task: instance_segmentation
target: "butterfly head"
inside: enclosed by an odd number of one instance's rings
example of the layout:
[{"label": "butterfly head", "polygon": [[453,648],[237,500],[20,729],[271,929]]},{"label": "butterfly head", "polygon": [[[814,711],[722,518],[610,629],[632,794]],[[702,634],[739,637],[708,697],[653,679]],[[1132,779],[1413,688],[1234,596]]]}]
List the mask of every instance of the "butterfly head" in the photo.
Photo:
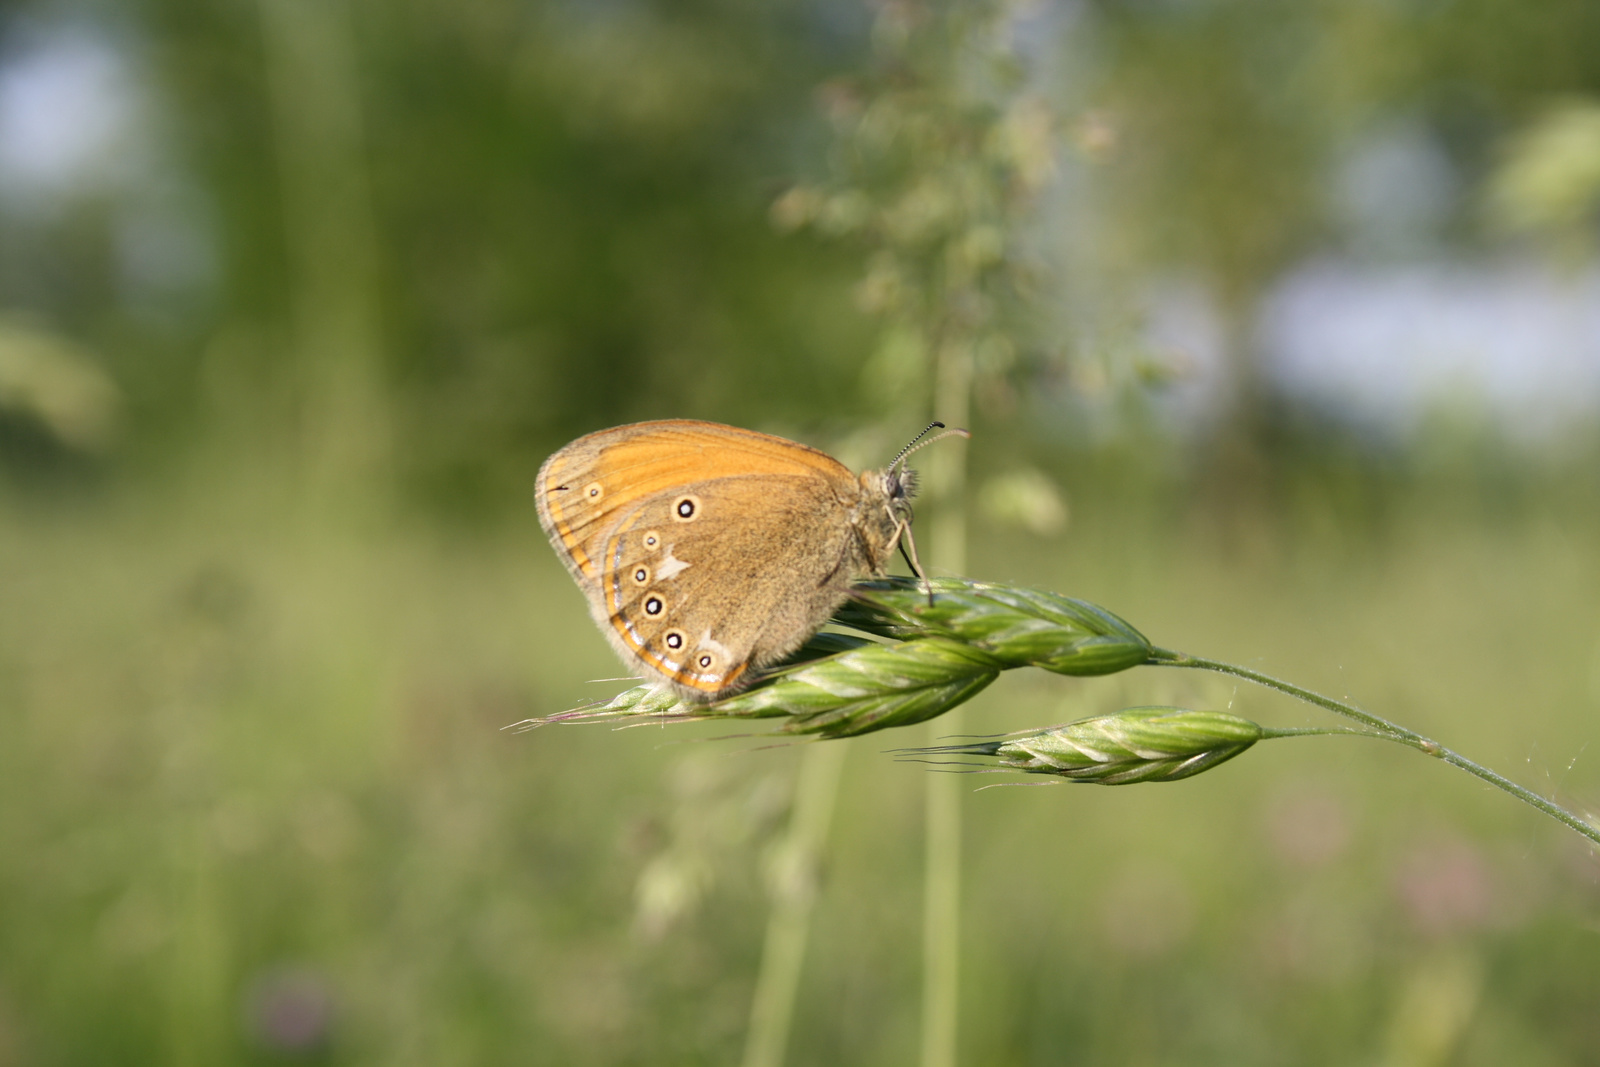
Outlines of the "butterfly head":
[{"label": "butterfly head", "polygon": [[[914,572],[926,582],[926,578],[918,561],[911,526],[913,515],[911,500],[918,488],[918,474],[907,467],[906,462],[910,454],[917,449],[947,436],[970,437],[968,431],[961,429],[947,430],[932,437],[926,437],[931,430],[944,428],[944,423],[934,422],[900,452],[886,469],[862,473],[861,486],[882,505],[872,523],[883,540],[876,566],[898,546],[905,555]],[[929,593],[931,603],[932,589],[930,584]]]},{"label": "butterfly head", "polygon": [[876,473],[878,480],[878,486],[887,501],[889,510],[895,519],[909,524],[912,518],[911,498],[916,494],[919,486],[919,477],[917,472],[900,464]]},{"label": "butterfly head", "polygon": [[[906,465],[909,457],[912,453],[941,439],[951,436],[970,437],[970,432],[964,429],[945,429],[945,423],[934,421],[905,447],[882,473],[883,480],[882,487],[898,517],[902,517],[909,523],[911,515],[909,500],[916,493],[919,483],[918,474]],[[929,433],[937,428],[945,431],[928,438]]]}]

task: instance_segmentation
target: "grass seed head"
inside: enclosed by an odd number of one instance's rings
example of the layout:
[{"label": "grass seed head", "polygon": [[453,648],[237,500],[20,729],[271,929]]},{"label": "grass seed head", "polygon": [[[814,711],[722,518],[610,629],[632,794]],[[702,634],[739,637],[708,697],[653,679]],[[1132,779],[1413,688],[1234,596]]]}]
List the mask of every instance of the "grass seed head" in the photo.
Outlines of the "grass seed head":
[{"label": "grass seed head", "polygon": [[751,689],[710,704],[698,705],[680,701],[670,689],[655,685],[636,686],[605,704],[571,711],[541,721],[596,721],[651,718],[693,722],[711,719],[784,719],[777,729],[785,733],[840,737],[926,721],[962,703],[992,682],[1001,670],[1030,665],[1068,675],[1106,674],[1150,661],[1151,645],[1138,631],[1119,618],[1089,603],[1053,594],[956,579],[934,580],[932,605],[920,580],[892,578],[858,584],[833,621],[890,640],[881,642],[839,633],[819,633]]},{"label": "grass seed head", "polygon": [[790,670],[774,682],[710,705],[706,712],[712,716],[751,717],[788,716],[783,732],[841,737],[920,722],[936,716],[968,699],[997,678],[1001,666],[987,655],[959,642],[938,638],[925,638],[890,644],[868,644]]},{"label": "grass seed head", "polygon": [[843,737],[927,720],[963,702],[993,681],[1003,666],[990,655],[957,641],[931,637],[885,644],[840,634],[818,634],[759,686],[708,705],[682,701],[667,684],[638,685],[603,704],[551,716],[542,722],[578,722],[657,719],[683,722],[719,719],[787,719],[778,727],[782,733]]},{"label": "grass seed head", "polygon": [[1001,765],[1026,772],[1056,775],[1070,780],[1112,785],[1149,781],[1175,781],[1198,774],[1235,757],[1268,734],[1257,724],[1226,712],[1198,711],[1161,706],[1133,708],[1015,737],[973,743],[912,750],[919,755],[962,754],[995,757]]},{"label": "grass seed head", "polygon": [[934,580],[934,600],[930,606],[921,582],[892,578],[856,584],[851,599],[834,617],[837,623],[888,637],[944,636],[986,652],[1006,667],[1034,666],[1066,675],[1095,675],[1111,673],[1147,662],[1152,651],[1148,640],[1127,622],[1088,602],[1049,593],[957,579]]}]

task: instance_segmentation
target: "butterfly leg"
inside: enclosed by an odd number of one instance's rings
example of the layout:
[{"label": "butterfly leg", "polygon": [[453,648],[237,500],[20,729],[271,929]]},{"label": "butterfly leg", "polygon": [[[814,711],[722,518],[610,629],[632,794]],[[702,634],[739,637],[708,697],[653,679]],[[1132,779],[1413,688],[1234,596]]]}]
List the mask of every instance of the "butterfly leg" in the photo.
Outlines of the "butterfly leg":
[{"label": "butterfly leg", "polygon": [[904,558],[914,573],[924,583],[930,608],[934,605],[934,595],[931,583],[920,565],[913,536],[909,522],[902,518],[898,520],[894,537]]}]

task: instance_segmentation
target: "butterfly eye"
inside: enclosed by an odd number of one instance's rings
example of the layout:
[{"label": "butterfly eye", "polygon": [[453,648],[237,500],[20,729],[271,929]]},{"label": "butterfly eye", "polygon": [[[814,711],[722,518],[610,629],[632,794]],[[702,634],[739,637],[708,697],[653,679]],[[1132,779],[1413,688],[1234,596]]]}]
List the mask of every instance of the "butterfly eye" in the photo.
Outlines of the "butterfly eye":
[{"label": "butterfly eye", "polygon": [[674,518],[678,521],[691,521],[697,513],[699,505],[698,499],[693,496],[686,496],[677,500],[673,509]]},{"label": "butterfly eye", "polygon": [[636,583],[640,585],[644,585],[648,583],[650,577],[650,573],[648,568],[641,566],[633,571],[633,578]]},{"label": "butterfly eye", "polygon": [[592,482],[584,490],[585,496],[591,500],[599,500],[603,495],[603,486],[598,482]]},{"label": "butterfly eye", "polygon": [[658,596],[651,596],[645,601],[644,608],[647,615],[653,616],[658,616],[664,611],[664,603]]},{"label": "butterfly eye", "polygon": [[667,647],[674,650],[680,649],[684,643],[684,638],[681,632],[675,631],[670,631],[664,636],[664,641]]}]

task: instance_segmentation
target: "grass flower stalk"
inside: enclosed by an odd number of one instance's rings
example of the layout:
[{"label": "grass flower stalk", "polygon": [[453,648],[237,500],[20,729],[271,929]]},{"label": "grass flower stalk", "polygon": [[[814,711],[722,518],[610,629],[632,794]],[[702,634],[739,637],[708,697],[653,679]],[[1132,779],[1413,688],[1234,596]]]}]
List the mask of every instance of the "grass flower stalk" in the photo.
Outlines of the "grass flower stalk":
[{"label": "grass flower stalk", "polygon": [[1164,649],[1152,649],[1151,664],[1213,671],[1241,678],[1334,712],[1367,727],[1371,734],[1409,746],[1477,777],[1575,830],[1595,844],[1600,846],[1600,827],[1528,789],[1425,736],[1343,702],[1248,668]]},{"label": "grass flower stalk", "polygon": [[1354,730],[1299,729],[1271,729],[1227,712],[1190,710],[1168,706],[1147,706],[1091,717],[1047,729],[963,743],[902,750],[902,758],[926,760],[938,755],[970,755],[994,758],[1000,767],[1031,773],[1052,775],[1077,782],[1111,785],[1180,780],[1204,772],[1243,753],[1259,741],[1274,738],[1335,733],[1367,733]]},{"label": "grass flower stalk", "polygon": [[[821,634],[756,687],[715,704],[694,705],[657,686],[637,686],[606,703],[518,725],[528,727],[556,722],[616,720],[625,723],[735,719],[775,719],[777,733],[824,738],[843,737],[929,720],[966,701],[993,681],[1002,670],[1031,666],[1067,675],[1095,676],[1144,665],[1213,671],[1250,681],[1343,716],[1360,727],[1353,732],[1406,745],[1473,775],[1555,819],[1600,846],[1600,827],[1430,738],[1354,706],[1252,669],[1154,646],[1126,621],[1096,605],[1055,594],[960,579],[935,579],[932,605],[920,581],[892,578],[860,584],[833,621],[871,635],[879,640],[840,634]],[[1161,716],[1118,713],[1124,717],[1092,729],[1121,730],[1129,742],[1137,740],[1137,728],[1191,731],[1245,729],[1219,718],[1160,721]],[[1046,770],[1047,750],[1066,761],[1065,751],[1048,748],[1076,736],[1068,733],[1051,742],[1035,739],[1032,759],[1046,762],[1015,769]],[[951,752],[1022,759],[1020,742],[1008,750],[934,746]],[[1172,768],[1125,780],[1176,780],[1179,750],[1172,751]],[[1199,759],[1190,774],[1225,761],[1230,755]],[[1255,738],[1284,736],[1297,731],[1270,731]],[[1078,777],[1094,780],[1095,770],[1086,767]],[[1081,733],[1092,727],[1068,724]]]}]

